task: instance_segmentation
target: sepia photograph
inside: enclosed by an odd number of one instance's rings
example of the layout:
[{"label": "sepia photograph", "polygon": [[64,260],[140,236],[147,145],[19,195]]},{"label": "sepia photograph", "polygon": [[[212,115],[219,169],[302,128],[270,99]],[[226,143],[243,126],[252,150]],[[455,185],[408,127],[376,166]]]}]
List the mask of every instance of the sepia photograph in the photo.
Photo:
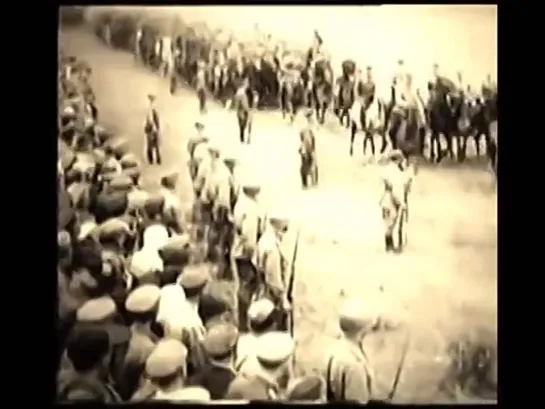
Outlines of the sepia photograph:
[{"label": "sepia photograph", "polygon": [[56,402],[249,404],[253,402],[385,404],[497,404],[497,164],[498,152],[497,5],[206,5],[196,6],[63,6],[59,7],[57,102],[58,285]]}]

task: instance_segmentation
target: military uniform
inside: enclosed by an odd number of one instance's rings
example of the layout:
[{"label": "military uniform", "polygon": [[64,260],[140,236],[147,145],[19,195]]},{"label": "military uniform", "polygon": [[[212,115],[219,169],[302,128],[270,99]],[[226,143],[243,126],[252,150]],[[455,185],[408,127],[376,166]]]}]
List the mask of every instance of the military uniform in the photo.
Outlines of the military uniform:
[{"label": "military uniform", "polygon": [[[289,360],[294,351],[294,342],[289,334],[281,332],[271,332],[261,336],[257,342],[256,351],[256,360],[252,362],[253,366],[251,368],[249,363],[246,371],[240,372],[232,382],[226,395],[226,399],[266,400],[277,400],[281,399],[284,388],[288,385],[282,385],[284,380],[286,384],[290,380],[285,375],[290,373]],[[279,369],[285,365],[284,370]]]},{"label": "military uniform", "polygon": [[130,337],[129,329],[125,326],[119,323],[121,318],[116,304],[112,298],[108,296],[104,296],[98,298],[90,299],[79,308],[76,314],[76,328],[97,328],[105,330],[108,334],[112,348],[112,355],[109,364],[110,372],[116,386],[121,383],[121,372]]},{"label": "military uniform", "polygon": [[199,108],[199,112],[202,114],[206,113],[206,65],[203,61],[199,61],[196,75],[195,80],[195,86],[198,99]]},{"label": "military uniform", "polygon": [[234,179],[226,165],[220,158],[220,150],[218,145],[212,142],[208,146],[212,157],[210,166],[204,176],[204,182],[201,194],[200,199],[204,212],[209,212],[210,224],[211,230],[208,238],[209,254],[213,260],[219,258],[217,261],[221,262],[224,255],[230,250],[228,239],[232,229],[231,214],[231,209],[233,196],[235,189]]},{"label": "military uniform", "polygon": [[[336,342],[327,355],[325,364],[324,378],[326,382],[326,395],[329,402],[353,401],[364,404],[369,402],[373,395],[373,372],[370,366],[369,361],[361,346],[361,337],[362,331],[370,330],[375,325],[376,317],[368,313],[359,302],[348,301],[342,306],[339,321],[340,327],[345,333],[343,337]],[[353,339],[346,337],[348,333],[355,335]]]},{"label": "military uniform", "polygon": [[180,234],[182,233],[184,224],[182,210],[182,205],[178,195],[176,192],[176,188],[178,177],[178,172],[170,172],[161,178],[161,186],[162,184],[161,193],[164,195],[165,199],[163,210],[164,221],[172,233]]},{"label": "military uniform", "polygon": [[146,137],[146,154],[149,165],[154,163],[161,164],[160,139],[160,123],[158,111],[156,109],[153,104],[156,98],[152,95],[148,96],[150,103],[144,126],[144,130]]},{"label": "military uniform", "polygon": [[311,119],[313,114],[311,109],[307,109],[305,113],[308,123],[300,132],[300,141],[299,154],[301,159],[300,174],[303,188],[308,188],[308,177],[310,176],[312,185],[315,186],[318,181],[318,167],[316,159],[316,145],[314,132],[310,124]]},{"label": "military uniform", "polygon": [[[384,185],[384,192],[380,201],[380,205],[382,209],[382,215],[385,227],[385,239],[386,251],[401,251],[403,246],[405,233],[404,227],[408,217],[408,197],[414,175],[411,169],[401,170],[399,167],[399,161],[404,161],[403,153],[394,150],[390,155],[390,159],[398,163],[388,165],[383,177]],[[397,245],[393,242],[397,240]]]},{"label": "military uniform", "polygon": [[188,162],[190,176],[192,181],[194,181],[197,175],[198,167],[200,162],[204,157],[208,155],[206,144],[208,141],[208,136],[204,134],[205,129],[205,125],[202,120],[197,120],[195,123],[196,134],[191,137],[188,142],[187,149],[189,156],[189,164]]},{"label": "military uniform", "polygon": [[238,295],[238,320],[239,328],[243,331],[247,331],[247,313],[251,300],[257,289],[258,280],[256,268],[252,262],[254,256],[257,248],[257,243],[264,231],[265,227],[265,215],[258,201],[257,196],[261,188],[259,184],[248,179],[242,182],[242,192],[239,196],[234,208],[233,212],[235,224],[236,234],[231,255],[233,257],[239,282]]},{"label": "military uniform", "polygon": [[239,87],[234,97],[234,104],[236,112],[239,129],[239,135],[241,143],[250,143],[250,139],[252,118],[250,107],[250,102],[248,98],[248,84],[246,79],[244,83],[241,87]]},{"label": "military uniform", "polygon": [[129,294],[125,303],[125,308],[128,313],[134,315],[135,321],[130,328],[131,333],[127,353],[124,359],[123,371],[121,379],[120,392],[124,399],[129,399],[143,382],[142,377],[146,361],[158,342],[160,338],[151,330],[152,316],[150,316],[157,308],[160,296],[160,290],[158,286],[149,284],[138,287]]},{"label": "military uniform", "polygon": [[265,297],[271,299],[275,304],[279,310],[284,312],[282,327],[287,330],[287,324],[286,320],[288,311],[291,307],[288,300],[290,295],[288,294],[291,271],[290,261],[283,252],[281,240],[278,235],[282,235],[288,230],[289,222],[287,217],[280,212],[270,212],[268,215],[268,224],[257,245],[257,250],[254,255],[253,262],[259,274],[259,288],[256,295],[257,298]]},{"label": "military uniform", "polygon": [[205,366],[198,371],[189,381],[189,384],[202,386],[209,391],[210,395],[213,400],[224,398],[231,383],[236,378],[236,373],[232,365],[233,351],[237,341],[238,335],[238,331],[234,325],[225,323],[212,326],[208,331],[203,342],[204,349],[209,359]]}]

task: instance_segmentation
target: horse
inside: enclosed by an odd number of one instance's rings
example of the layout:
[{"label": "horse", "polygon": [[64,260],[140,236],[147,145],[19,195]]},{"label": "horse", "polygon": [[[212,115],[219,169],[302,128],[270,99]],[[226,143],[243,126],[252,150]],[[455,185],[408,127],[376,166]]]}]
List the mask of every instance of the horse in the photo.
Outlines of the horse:
[{"label": "horse", "polygon": [[351,121],[350,144],[350,155],[353,156],[353,145],[357,131],[364,131],[363,150],[363,154],[366,154],[367,143],[370,143],[371,150],[373,157],[375,153],[374,135],[380,134],[382,138],[382,152],[384,151],[387,144],[385,137],[385,102],[376,97],[365,107],[365,102],[360,98],[355,101],[351,109],[350,115]]},{"label": "horse", "polygon": [[300,108],[305,105],[304,96],[304,87],[301,79],[290,76],[284,82],[280,92],[280,98],[282,114],[284,119],[288,113],[290,116],[290,123],[293,123],[296,115],[299,109]]},{"label": "horse", "polygon": [[342,76],[338,78],[337,77],[335,94],[336,98],[336,112],[338,116],[341,126],[345,125],[344,124],[344,119],[347,118],[346,124],[346,128],[349,128],[351,123],[350,116],[350,109],[353,105],[355,100],[354,84],[351,78],[344,76]]},{"label": "horse", "polygon": [[392,145],[392,149],[399,149],[408,160],[412,156],[419,154],[421,152],[422,140],[422,134],[423,125],[419,119],[421,115],[419,111],[418,105],[412,105],[406,108],[402,108],[394,105],[389,114],[386,131]]},{"label": "horse", "polygon": [[320,72],[317,68],[312,81],[312,95],[317,118],[319,124],[325,124],[325,117],[327,110],[333,99],[333,82],[332,84],[333,73],[331,68],[328,63],[326,67],[320,68]]}]

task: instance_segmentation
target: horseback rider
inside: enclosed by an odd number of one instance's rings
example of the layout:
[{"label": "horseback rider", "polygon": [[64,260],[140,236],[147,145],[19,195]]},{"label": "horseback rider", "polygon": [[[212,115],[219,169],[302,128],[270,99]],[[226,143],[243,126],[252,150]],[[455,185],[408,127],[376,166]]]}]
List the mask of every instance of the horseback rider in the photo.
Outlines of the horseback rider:
[{"label": "horseback rider", "polygon": [[366,75],[364,81],[360,82],[361,86],[358,90],[360,95],[363,100],[364,104],[363,103],[364,109],[370,108],[369,107],[375,99],[376,87],[372,74],[372,67],[367,65],[366,70]]}]

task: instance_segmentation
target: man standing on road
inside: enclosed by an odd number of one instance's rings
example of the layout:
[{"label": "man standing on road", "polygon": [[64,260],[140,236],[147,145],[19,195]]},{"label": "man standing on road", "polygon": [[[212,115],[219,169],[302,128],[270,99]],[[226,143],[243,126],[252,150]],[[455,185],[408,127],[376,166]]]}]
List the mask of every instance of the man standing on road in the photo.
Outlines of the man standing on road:
[{"label": "man standing on road", "polygon": [[203,119],[197,119],[194,124],[196,132],[190,138],[188,142],[187,149],[189,156],[189,170],[190,176],[192,181],[196,181],[195,180],[200,162],[205,158],[209,156],[208,151],[206,144],[208,141],[208,137],[205,133],[205,125]]},{"label": "man standing on road", "polygon": [[144,130],[146,137],[146,156],[149,164],[154,164],[155,161],[159,165],[161,164],[160,141],[160,124],[159,115],[155,106],[155,95],[148,94],[149,106],[145,121]]},{"label": "man standing on road", "polygon": [[314,186],[318,184],[318,167],[316,159],[316,149],[315,136],[312,127],[312,122],[313,114],[312,109],[307,109],[305,112],[306,124],[300,132],[300,141],[299,154],[301,159],[300,172],[303,188],[308,188],[308,178],[311,177],[311,185]]},{"label": "man standing on road", "polygon": [[[252,114],[250,106],[250,102],[248,97],[249,89],[249,80],[245,76],[242,80],[240,85],[237,90],[233,99],[233,103],[235,107],[239,131],[239,137],[242,144],[249,144],[251,131],[252,119]],[[256,106],[258,102],[258,98],[257,94],[254,94],[253,106]],[[225,109],[231,109],[231,103],[229,100]]]},{"label": "man standing on road", "polygon": [[[414,176],[414,171],[412,167],[408,167],[406,159],[401,151],[395,150],[390,153],[387,157],[389,163],[383,176],[384,190],[380,203],[385,229],[385,247],[387,252],[401,252],[405,243],[404,238],[406,234],[404,230],[405,224],[408,219],[408,198]],[[397,246],[394,242],[397,241]]]},{"label": "man standing on road", "polygon": [[206,63],[202,60],[198,61],[197,71],[195,79],[195,86],[199,104],[199,111],[202,115],[206,113]]},{"label": "man standing on road", "polygon": [[350,300],[340,310],[339,325],[342,332],[342,338],[338,340],[329,353],[325,365],[326,398],[330,402],[336,402],[351,401],[366,404],[372,399],[374,374],[369,362],[368,358],[362,348],[363,338],[373,330],[378,320],[377,316],[365,308],[360,301]]}]

